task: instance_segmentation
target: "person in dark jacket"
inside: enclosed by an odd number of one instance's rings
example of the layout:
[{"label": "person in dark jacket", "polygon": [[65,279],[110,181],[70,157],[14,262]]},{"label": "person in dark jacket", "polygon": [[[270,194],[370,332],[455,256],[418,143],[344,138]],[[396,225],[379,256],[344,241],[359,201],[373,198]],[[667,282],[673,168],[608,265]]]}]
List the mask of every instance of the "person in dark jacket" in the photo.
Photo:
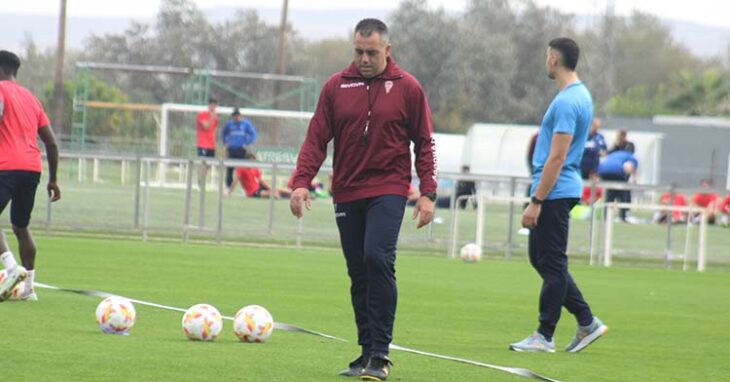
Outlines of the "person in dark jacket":
[{"label": "person in dark jacket", "polygon": [[354,59],[349,67],[331,77],[322,89],[317,107],[298,157],[290,206],[293,214],[299,218],[310,205],[309,185],[327,156],[327,143],[334,139],[334,149],[332,189],[335,216],[351,283],[350,292],[362,353],[340,375],[361,377],[368,380],[386,380],[392,364],[388,356],[396,310],[397,292],[395,274],[396,247],[411,180],[411,163],[410,142],[414,145],[415,165],[420,182],[420,196],[414,208],[413,219],[418,219],[418,228],[431,223],[436,197],[436,159],[430,111],[424,91],[416,79],[397,65],[390,55],[391,48],[386,25],[378,19],[364,19],[356,25],[354,37]]},{"label": "person in dark jacket", "polygon": [[634,155],[635,151],[635,144],[627,139],[627,130],[623,129],[617,130],[616,137],[613,147],[607,152],[610,154],[617,151],[625,151]]}]

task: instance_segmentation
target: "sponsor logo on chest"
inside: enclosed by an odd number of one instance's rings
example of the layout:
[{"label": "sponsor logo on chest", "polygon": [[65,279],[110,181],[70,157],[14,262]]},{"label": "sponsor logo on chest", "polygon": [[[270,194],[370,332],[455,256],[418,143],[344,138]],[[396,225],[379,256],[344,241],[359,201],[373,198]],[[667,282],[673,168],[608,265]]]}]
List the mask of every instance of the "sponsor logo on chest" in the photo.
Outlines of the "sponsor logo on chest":
[{"label": "sponsor logo on chest", "polygon": [[360,82],[345,83],[341,84],[340,83],[340,88],[343,89],[347,89],[354,88],[363,87],[366,85],[365,82],[360,81]]}]

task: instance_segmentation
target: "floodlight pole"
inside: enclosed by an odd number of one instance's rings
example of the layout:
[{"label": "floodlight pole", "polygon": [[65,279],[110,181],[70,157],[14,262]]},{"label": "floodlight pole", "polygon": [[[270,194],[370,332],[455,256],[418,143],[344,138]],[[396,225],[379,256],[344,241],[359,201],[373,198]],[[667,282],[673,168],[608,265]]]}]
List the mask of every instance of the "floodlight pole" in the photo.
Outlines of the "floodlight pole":
[{"label": "floodlight pole", "polygon": [[[60,137],[63,132],[63,73],[65,50],[66,16],[67,0],[60,0],[60,10],[58,32],[58,37],[56,59],[54,78],[53,116],[53,122],[56,133]],[[59,145],[62,140],[63,139],[59,139]]]}]

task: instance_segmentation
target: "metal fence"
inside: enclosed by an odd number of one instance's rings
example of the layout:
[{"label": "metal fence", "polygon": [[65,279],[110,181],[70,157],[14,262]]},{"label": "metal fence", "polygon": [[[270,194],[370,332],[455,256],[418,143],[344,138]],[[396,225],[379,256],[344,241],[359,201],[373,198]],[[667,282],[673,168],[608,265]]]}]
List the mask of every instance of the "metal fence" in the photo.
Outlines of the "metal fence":
[{"label": "metal fence", "polygon": [[[224,191],[223,175],[226,167],[253,166],[260,168],[273,186],[286,187],[293,165],[239,160],[206,159],[209,174],[202,186],[198,186],[196,168],[205,160],[198,158],[175,158],[78,154],[64,153],[59,176],[63,199],[52,205],[40,192],[37,199],[36,215],[45,216],[42,227],[50,233],[121,235],[150,239],[267,245],[304,246],[338,246],[339,239],[330,198],[315,200],[313,208],[299,221],[290,214],[288,200],[245,198],[237,191],[228,197]],[[402,226],[399,247],[400,251],[455,256],[460,245],[476,241],[489,257],[503,256],[507,259],[526,256],[527,238],[517,233],[529,178],[443,173],[439,177],[440,193],[447,195],[449,208],[437,208],[433,224],[417,231],[407,212]],[[606,264],[604,259],[649,261],[669,267],[676,263],[684,269],[698,257],[689,254],[689,234],[692,226],[643,224],[639,226],[615,225],[603,218],[602,205],[590,205],[589,219],[572,221],[569,253],[587,264]],[[665,208],[655,205],[660,193],[680,191],[666,186],[640,186],[624,183],[593,183],[592,187],[632,189],[636,195],[630,208],[640,211],[650,207],[655,210]],[[703,250],[711,255],[706,258],[709,263],[730,263],[730,231],[717,227],[704,227],[703,232],[707,240]],[[476,205],[460,208],[453,185],[459,181],[475,181],[479,192]],[[323,168],[320,174],[324,184],[330,168]],[[685,229],[684,240],[675,231]],[[600,261],[593,259],[598,253]]]}]

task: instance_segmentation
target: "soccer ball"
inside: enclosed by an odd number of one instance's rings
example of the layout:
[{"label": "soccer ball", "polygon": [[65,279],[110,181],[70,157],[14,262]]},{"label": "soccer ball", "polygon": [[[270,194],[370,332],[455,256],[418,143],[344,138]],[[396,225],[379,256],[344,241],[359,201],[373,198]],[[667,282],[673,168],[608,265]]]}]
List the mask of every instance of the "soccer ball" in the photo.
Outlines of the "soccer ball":
[{"label": "soccer ball", "polygon": [[480,247],[473,243],[468,243],[461,248],[460,253],[460,258],[465,262],[471,263],[476,262],[480,260],[482,255]]},{"label": "soccer ball", "polygon": [[223,325],[222,316],[216,308],[207,304],[198,304],[189,308],[185,313],[182,320],[182,327],[183,331],[188,338],[192,340],[211,341],[218,337],[222,329]]},{"label": "soccer ball", "polygon": [[272,335],[274,322],[270,313],[263,307],[256,305],[249,305],[239,310],[236,314],[234,320],[234,333],[241,341],[261,343],[266,341]]},{"label": "soccer ball", "polygon": [[136,312],[133,304],[127,299],[120,297],[108,297],[101,302],[97,307],[96,312],[96,320],[102,332],[109,334],[118,334],[123,335],[127,334],[134,324],[136,317]]}]

